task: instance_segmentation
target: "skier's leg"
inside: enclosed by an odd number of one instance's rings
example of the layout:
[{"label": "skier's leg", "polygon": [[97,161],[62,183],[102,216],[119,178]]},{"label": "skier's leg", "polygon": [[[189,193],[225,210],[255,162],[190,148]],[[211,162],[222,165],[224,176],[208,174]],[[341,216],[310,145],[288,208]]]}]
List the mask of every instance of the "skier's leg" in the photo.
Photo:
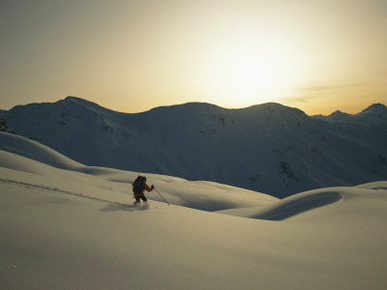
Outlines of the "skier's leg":
[{"label": "skier's leg", "polygon": [[139,204],[140,202],[140,197],[136,196],[135,197],[136,200],[134,204]]}]

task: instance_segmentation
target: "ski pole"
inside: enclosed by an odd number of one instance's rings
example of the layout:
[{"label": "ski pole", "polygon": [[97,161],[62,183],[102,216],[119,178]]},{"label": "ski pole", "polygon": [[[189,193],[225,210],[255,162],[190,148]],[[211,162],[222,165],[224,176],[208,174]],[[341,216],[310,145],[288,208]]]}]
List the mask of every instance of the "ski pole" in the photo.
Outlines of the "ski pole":
[{"label": "ski pole", "polygon": [[166,202],[169,206],[170,204],[161,194],[154,186],[154,191],[155,189],[156,193],[158,193],[158,194],[164,202]]}]

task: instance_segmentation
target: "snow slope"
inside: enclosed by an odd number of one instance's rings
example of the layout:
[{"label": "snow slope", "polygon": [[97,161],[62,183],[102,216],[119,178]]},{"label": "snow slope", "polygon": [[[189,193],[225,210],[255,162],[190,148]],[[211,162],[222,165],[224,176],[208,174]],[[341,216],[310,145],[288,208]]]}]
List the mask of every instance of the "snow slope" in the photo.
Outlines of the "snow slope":
[{"label": "snow slope", "polygon": [[[386,256],[387,180],[351,187],[327,188],[301,193],[282,200],[260,193],[209,182],[191,182],[178,178],[159,175],[146,174],[147,178],[174,204],[170,205],[161,202],[152,194],[147,195],[152,199],[149,206],[133,207],[127,185],[138,173],[105,168],[89,167],[75,162],[35,142],[17,136],[0,134],[0,232],[0,289],[386,289],[387,260]],[[208,203],[212,204],[208,210],[223,209],[222,213],[205,211]],[[202,210],[187,208],[187,204]],[[246,214],[248,205],[252,211]],[[230,215],[237,214],[254,218]]]},{"label": "snow slope", "polygon": [[259,191],[278,197],[284,197],[299,192],[327,186],[353,185],[387,178],[387,110],[383,105],[372,106],[356,117],[356,122],[349,123],[325,122],[308,116],[300,110],[273,103],[264,104],[242,109],[231,110],[204,103],[194,103],[158,108],[140,114],[127,114],[115,112],[79,98],[69,97],[54,103],[32,104],[24,106],[17,106],[11,110],[0,114],[6,118],[9,126],[17,133],[42,143],[83,164],[182,177],[191,180],[202,180],[213,181]]}]

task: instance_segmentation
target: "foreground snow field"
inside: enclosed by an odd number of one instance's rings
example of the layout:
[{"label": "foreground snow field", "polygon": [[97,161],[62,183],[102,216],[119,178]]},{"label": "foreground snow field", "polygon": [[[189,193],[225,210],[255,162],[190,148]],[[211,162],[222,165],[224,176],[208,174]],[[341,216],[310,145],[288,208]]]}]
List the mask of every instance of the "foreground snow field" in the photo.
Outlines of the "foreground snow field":
[{"label": "foreground snow field", "polygon": [[192,182],[174,177],[146,174],[149,184],[153,184],[172,205],[164,204],[153,192],[146,195],[151,199],[148,206],[134,207],[129,184],[139,173],[85,166],[73,161],[42,145],[18,136],[0,134],[0,289],[386,289],[387,263],[387,231],[385,225],[387,214],[387,181],[375,182],[354,187],[323,188],[298,194],[282,200],[260,193],[209,182]]}]

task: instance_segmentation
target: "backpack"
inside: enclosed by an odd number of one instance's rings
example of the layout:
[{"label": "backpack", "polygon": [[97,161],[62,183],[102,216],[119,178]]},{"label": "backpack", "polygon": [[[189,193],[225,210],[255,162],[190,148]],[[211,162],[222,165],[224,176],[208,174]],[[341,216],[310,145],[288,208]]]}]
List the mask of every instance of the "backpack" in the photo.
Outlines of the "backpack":
[{"label": "backpack", "polygon": [[134,182],[133,185],[133,192],[136,193],[142,193],[144,191],[146,182],[146,177],[142,176],[138,176]]}]

